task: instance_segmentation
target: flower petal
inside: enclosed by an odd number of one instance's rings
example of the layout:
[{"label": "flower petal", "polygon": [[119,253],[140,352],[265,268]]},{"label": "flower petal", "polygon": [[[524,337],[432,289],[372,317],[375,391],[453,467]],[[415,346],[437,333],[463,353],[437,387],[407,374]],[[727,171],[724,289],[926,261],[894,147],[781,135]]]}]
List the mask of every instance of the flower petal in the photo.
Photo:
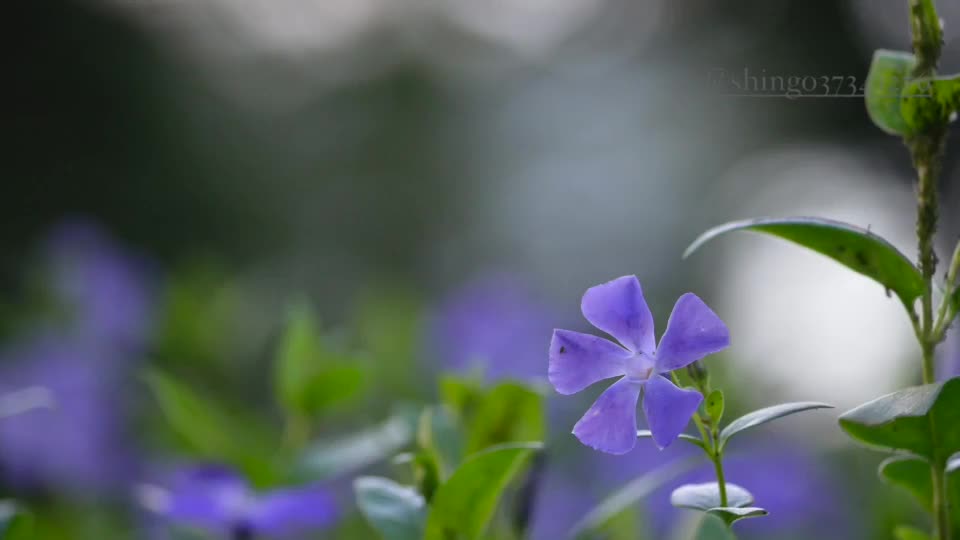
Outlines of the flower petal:
[{"label": "flower petal", "polygon": [[680,389],[661,375],[655,375],[646,382],[643,404],[643,408],[655,443],[662,449],[670,445],[684,429],[703,400],[703,396],[695,390]]},{"label": "flower petal", "polygon": [[603,392],[593,405],[574,427],[573,434],[584,444],[600,451],[613,454],[625,454],[633,448],[637,439],[636,411],[641,385],[624,377]]},{"label": "flower petal", "polygon": [[632,353],[607,340],[596,336],[564,330],[555,330],[550,344],[548,378],[558,392],[562,394],[574,394],[601,380],[622,375],[624,374],[625,361]]},{"label": "flower petal", "polygon": [[653,353],[655,348],[654,324],[652,315],[644,299],[640,283],[635,276],[624,276],[604,284],[598,285],[587,290],[582,299],[581,308],[584,317],[597,328],[613,336],[628,349],[635,352]]},{"label": "flower petal", "polygon": [[252,529],[260,534],[271,535],[287,535],[325,528],[333,524],[339,514],[333,496],[326,490],[318,486],[304,487],[273,491],[265,495],[257,502],[250,519]]},{"label": "flower petal", "polygon": [[247,507],[253,496],[244,479],[230,469],[215,465],[205,465],[182,470],[173,481],[167,493],[165,508],[158,509],[160,514],[175,522],[201,527],[213,531],[226,531],[245,520]]},{"label": "flower petal", "polygon": [[681,368],[708,355],[718,352],[728,347],[730,343],[729,332],[722,320],[698,297],[690,292],[679,298],[670,317],[667,328],[656,352],[657,372],[662,373]]}]

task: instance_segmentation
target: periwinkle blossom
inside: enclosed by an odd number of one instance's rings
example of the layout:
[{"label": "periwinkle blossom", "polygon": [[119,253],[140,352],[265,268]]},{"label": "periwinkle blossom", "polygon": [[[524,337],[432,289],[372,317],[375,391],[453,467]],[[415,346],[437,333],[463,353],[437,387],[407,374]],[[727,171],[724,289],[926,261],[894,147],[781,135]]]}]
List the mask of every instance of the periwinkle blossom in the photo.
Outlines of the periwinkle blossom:
[{"label": "periwinkle blossom", "polygon": [[51,394],[52,406],[37,408],[0,420],[0,457],[4,479],[17,487],[26,489],[55,487],[74,490],[107,490],[119,487],[132,472],[134,461],[125,447],[123,423],[117,412],[115,373],[96,369],[103,353],[94,351],[81,342],[56,336],[36,336],[9,347],[0,354],[0,363],[5,365],[0,377],[0,392],[5,394],[26,388],[45,388]]},{"label": "periwinkle blossom", "polygon": [[66,309],[67,333],[114,349],[135,349],[141,346],[148,336],[151,322],[152,302],[148,263],[136,256],[121,249],[100,229],[88,221],[74,220],[55,227],[46,240],[43,254],[48,272],[47,287],[57,303]]},{"label": "periwinkle blossom", "polygon": [[146,344],[151,307],[148,280],[143,273],[144,264],[113,244],[107,236],[89,223],[71,222],[54,229],[41,252],[45,269],[43,285],[55,305],[66,309],[56,317],[40,320],[0,349],[0,392],[14,392],[30,386],[49,390],[55,407],[35,409],[0,422],[0,464],[5,479],[20,488],[37,489],[66,488],[86,492],[118,489],[129,480],[137,461],[125,436],[123,407],[120,403],[124,378],[129,376]]},{"label": "periwinkle blossom", "polygon": [[704,399],[698,391],[678,388],[669,378],[669,373],[729,347],[729,331],[723,322],[702,300],[692,293],[685,294],[677,301],[660,342],[656,343],[653,318],[644,298],[640,284],[636,276],[625,276],[588,289],[582,298],[581,310],[585,318],[597,328],[615,337],[619,345],[601,337],[565,330],[555,330],[550,345],[548,379],[560,394],[574,394],[602,380],[621,377],[602,394],[575,426],[572,433],[585,445],[610,454],[624,454],[634,448],[637,438],[636,408],[642,391],[644,412],[655,443],[661,448],[667,447],[678,437]]},{"label": "periwinkle blossom", "polygon": [[244,478],[228,467],[216,465],[201,465],[179,471],[167,486],[149,485],[141,486],[138,493],[141,504],[147,509],[170,523],[202,530],[230,540],[247,540],[263,536],[278,537],[301,534],[327,528],[336,522],[339,512],[333,495],[323,487],[315,485],[279,489],[263,492],[254,491]]},{"label": "periwinkle blossom", "polygon": [[495,381],[507,378],[526,380],[542,376],[542,337],[553,328],[550,312],[519,276],[504,272],[492,272],[483,274],[469,281],[447,297],[436,311],[431,340],[445,367],[459,373],[480,371],[487,381]]}]

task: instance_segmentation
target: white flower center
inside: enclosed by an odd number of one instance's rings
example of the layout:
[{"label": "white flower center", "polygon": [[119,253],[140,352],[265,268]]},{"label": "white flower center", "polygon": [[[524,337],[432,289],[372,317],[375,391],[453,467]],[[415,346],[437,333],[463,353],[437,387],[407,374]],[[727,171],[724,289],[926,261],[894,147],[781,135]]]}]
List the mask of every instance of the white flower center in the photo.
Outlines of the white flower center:
[{"label": "white flower center", "polygon": [[648,380],[653,372],[655,364],[655,360],[652,355],[644,353],[636,353],[626,359],[625,372],[627,377],[634,381],[640,382]]}]

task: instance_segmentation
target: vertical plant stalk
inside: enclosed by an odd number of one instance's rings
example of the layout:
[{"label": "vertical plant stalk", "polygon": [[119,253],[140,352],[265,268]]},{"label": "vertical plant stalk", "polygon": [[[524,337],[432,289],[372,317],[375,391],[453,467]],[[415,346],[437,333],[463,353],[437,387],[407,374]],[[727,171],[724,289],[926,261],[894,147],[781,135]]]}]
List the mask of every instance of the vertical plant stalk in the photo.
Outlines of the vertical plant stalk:
[{"label": "vertical plant stalk", "polygon": [[[930,384],[936,381],[934,354],[940,339],[940,322],[934,319],[933,298],[934,278],[938,261],[934,249],[934,243],[938,219],[938,182],[947,129],[945,122],[933,125],[922,133],[910,136],[905,141],[909,148],[918,179],[918,198],[917,229],[920,269],[925,285],[922,300],[919,339],[922,351],[922,371],[924,384]],[[913,77],[927,77],[935,74],[942,46],[942,31],[940,21],[933,0],[909,0],[914,53],[918,60]],[[950,523],[945,485],[945,459],[935,459],[931,467],[934,513],[934,537],[940,540],[950,540]],[[932,432],[936,432],[936,427],[931,425]]]}]

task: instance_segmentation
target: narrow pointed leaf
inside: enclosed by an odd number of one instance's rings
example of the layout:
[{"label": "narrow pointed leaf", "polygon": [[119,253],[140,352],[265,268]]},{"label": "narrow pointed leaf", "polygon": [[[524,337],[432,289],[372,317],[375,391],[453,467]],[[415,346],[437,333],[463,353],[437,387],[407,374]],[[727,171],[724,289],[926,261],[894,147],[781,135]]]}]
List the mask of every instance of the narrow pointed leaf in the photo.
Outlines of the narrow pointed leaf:
[{"label": "narrow pointed leaf", "polygon": [[677,460],[649,472],[631,481],[608,497],[590,511],[573,526],[569,535],[571,540],[591,531],[597,530],[626,510],[634,507],[646,497],[669,482],[692,469],[700,463],[698,459],[692,459]]},{"label": "narrow pointed leaf", "polygon": [[425,540],[445,540],[452,537],[474,540],[481,538],[495,512],[498,501],[507,487],[533,455],[544,447],[541,443],[515,443],[496,446],[470,456],[435,493],[427,521]]},{"label": "narrow pointed leaf", "polygon": [[[683,433],[678,436],[678,438],[696,446],[703,448],[705,443],[701,440],[688,434]],[[653,435],[650,430],[638,430],[637,433],[638,438],[643,439],[652,439]]]},{"label": "narrow pointed leaf", "polygon": [[875,125],[888,134],[897,135],[907,134],[910,130],[906,121],[901,114],[901,96],[904,88],[916,63],[915,57],[911,54],[904,52],[885,50],[875,51],[865,85],[865,101],[868,114]]},{"label": "narrow pointed leaf", "polygon": [[761,425],[779,418],[798,413],[817,409],[834,408],[830,405],[817,402],[798,402],[777,405],[757,410],[735,419],[721,431],[719,441],[720,447],[723,448],[731,437],[745,430]]},{"label": "narrow pointed leaf", "polygon": [[908,388],[876,399],[843,414],[839,419],[841,427],[854,439],[868,446],[888,450],[908,451],[934,463],[945,464],[948,457],[960,450],[960,430],[956,429],[960,422],[960,377],[943,382]]},{"label": "narrow pointed leaf", "polygon": [[913,262],[887,241],[867,230],[840,222],[817,218],[798,217],[781,219],[755,219],[732,222],[710,229],[693,242],[683,255],[687,257],[712,239],[734,231],[752,231],[776,236],[793,242],[829,257],[855,271],[876,281],[888,290],[896,293],[905,305],[912,306],[915,299],[922,295],[925,287],[922,277]]},{"label": "narrow pointed leaf", "polygon": [[426,516],[426,504],[424,498],[411,487],[401,485],[389,479],[380,477],[359,477],[354,482],[354,490],[358,508],[373,528],[386,540],[418,540],[422,539]]},{"label": "narrow pointed leaf", "polygon": [[910,526],[899,526],[894,529],[893,534],[895,540],[932,540],[930,534]]},{"label": "narrow pointed leaf", "polygon": [[309,446],[302,456],[297,468],[299,476],[305,479],[320,480],[336,476],[348,475],[377,462],[384,460],[412,442],[415,429],[414,422],[407,413],[399,412],[381,424],[337,438],[326,437],[322,440]]},{"label": "narrow pointed leaf", "polygon": [[769,515],[768,510],[758,507],[717,507],[706,510],[706,513],[719,517],[729,524],[731,524],[742,519],[761,517]]}]

